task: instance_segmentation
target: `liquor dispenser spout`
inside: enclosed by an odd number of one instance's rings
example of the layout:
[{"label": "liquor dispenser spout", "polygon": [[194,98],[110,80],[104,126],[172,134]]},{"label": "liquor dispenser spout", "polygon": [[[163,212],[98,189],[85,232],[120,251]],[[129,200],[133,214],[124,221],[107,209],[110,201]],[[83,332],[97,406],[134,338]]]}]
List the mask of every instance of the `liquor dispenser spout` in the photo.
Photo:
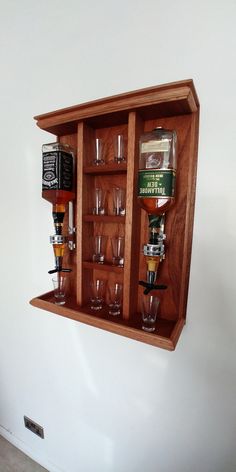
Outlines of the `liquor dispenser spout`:
[{"label": "liquor dispenser spout", "polygon": [[65,215],[65,205],[53,205],[53,216],[55,231],[56,235],[50,236],[50,242],[53,247],[55,259],[55,269],[50,270],[48,273],[51,274],[58,272],[71,272],[71,269],[67,268],[63,268],[63,258],[66,245],[68,245],[69,249],[72,250],[75,248],[74,236],[75,232],[73,214],[73,203],[69,201],[69,217],[68,232],[68,236],[62,235],[64,215]]},{"label": "liquor dispenser spout", "polygon": [[165,255],[164,241],[166,237],[164,233],[164,215],[149,215],[149,225],[150,231],[148,244],[145,244],[143,250],[147,265],[147,281],[139,281],[139,284],[145,287],[144,294],[148,294],[152,290],[162,290],[168,287],[165,285],[156,285],[157,273],[160,262],[164,259]]},{"label": "liquor dispenser spout", "polygon": [[62,267],[64,251],[65,250],[65,246],[67,242],[67,238],[66,236],[55,234],[57,235],[50,236],[50,242],[53,246],[54,253],[55,259],[55,268],[47,272],[51,274],[58,272],[71,272],[71,269],[65,268]]}]

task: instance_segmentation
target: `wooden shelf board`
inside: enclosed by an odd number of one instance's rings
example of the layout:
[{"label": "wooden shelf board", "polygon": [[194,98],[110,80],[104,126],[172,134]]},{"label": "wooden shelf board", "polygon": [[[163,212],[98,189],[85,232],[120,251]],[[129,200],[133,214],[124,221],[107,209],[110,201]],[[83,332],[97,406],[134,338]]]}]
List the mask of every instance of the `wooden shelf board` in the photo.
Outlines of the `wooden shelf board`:
[{"label": "wooden shelf board", "polygon": [[114,223],[116,224],[125,223],[125,216],[113,215],[84,215],[83,217],[83,221],[88,222],[107,223]]},{"label": "wooden shelf board", "polygon": [[141,314],[140,317],[140,321],[135,321],[124,320],[120,317],[110,317],[106,308],[105,308],[95,315],[88,306],[83,307],[79,307],[73,299],[69,299],[64,306],[59,306],[54,303],[54,299],[53,292],[49,292],[33,299],[30,302],[32,306],[84,323],[117,334],[139,341],[169,350],[174,350],[179,336],[184,326],[184,320],[182,319],[175,321],[160,319],[157,322],[157,328],[155,333],[147,333],[141,329]]},{"label": "wooden shelf board", "polygon": [[105,263],[106,264],[101,264],[90,261],[84,261],[82,264],[84,269],[89,269],[102,270],[107,272],[111,272],[122,273],[124,269],[123,267],[115,266],[111,264]]},{"label": "wooden shelf board", "polygon": [[127,162],[118,164],[117,163],[109,162],[109,163],[99,166],[92,166],[94,165],[89,166],[85,166],[83,170],[85,174],[111,174],[126,173],[127,171]]},{"label": "wooden shelf board", "polygon": [[192,80],[186,80],[173,83],[152,87],[89,102],[66,108],[37,116],[35,118],[39,127],[58,136],[76,132],[78,122],[85,120],[93,127],[113,126],[121,122],[128,123],[128,112],[136,110],[147,119],[152,119],[153,112],[156,118],[161,117],[179,115],[196,112],[199,104],[196,92]]}]

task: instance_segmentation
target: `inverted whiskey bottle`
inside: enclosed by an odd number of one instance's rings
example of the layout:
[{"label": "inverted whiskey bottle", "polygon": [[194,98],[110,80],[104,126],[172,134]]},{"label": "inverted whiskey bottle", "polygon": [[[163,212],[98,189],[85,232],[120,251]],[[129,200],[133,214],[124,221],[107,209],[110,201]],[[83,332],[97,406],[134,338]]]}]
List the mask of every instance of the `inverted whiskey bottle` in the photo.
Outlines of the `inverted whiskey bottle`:
[{"label": "inverted whiskey bottle", "polygon": [[57,143],[44,144],[42,148],[43,159],[42,180],[42,197],[53,204],[53,218],[58,227],[63,223],[63,218],[65,211],[65,205],[67,203],[75,198],[74,185],[74,153],[71,147],[65,144],[61,144],[56,142]]},{"label": "inverted whiskey bottle", "polygon": [[138,186],[138,196],[139,204],[150,214],[159,215],[163,214],[171,207],[174,202],[176,165],[177,143],[176,132],[159,127],[150,132],[143,134],[140,139],[139,167]]},{"label": "inverted whiskey bottle", "polygon": [[71,147],[65,144],[61,144],[56,142],[57,143],[44,144],[42,150],[43,165],[42,172],[42,197],[51,203],[53,207],[52,212],[55,230],[55,235],[50,237],[50,240],[53,246],[55,258],[55,269],[49,273],[64,271],[68,271],[70,269],[62,269],[62,261],[64,253],[65,245],[67,241],[66,237],[62,236],[63,222],[67,203],[75,198],[74,185],[74,153]]}]

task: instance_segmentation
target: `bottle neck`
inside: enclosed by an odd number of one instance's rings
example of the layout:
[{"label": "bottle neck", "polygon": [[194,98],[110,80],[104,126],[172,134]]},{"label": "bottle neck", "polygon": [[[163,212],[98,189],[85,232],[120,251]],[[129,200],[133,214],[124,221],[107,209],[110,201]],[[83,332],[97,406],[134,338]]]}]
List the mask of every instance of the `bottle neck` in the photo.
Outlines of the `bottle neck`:
[{"label": "bottle neck", "polygon": [[153,244],[154,245],[159,243],[160,236],[163,235],[164,231],[164,214],[158,215],[149,214],[148,216],[149,220],[149,244]]},{"label": "bottle neck", "polygon": [[65,214],[65,205],[63,204],[56,204],[54,205],[53,206],[53,210],[52,212],[55,229],[55,233],[58,235],[61,235],[62,233],[64,216]]}]

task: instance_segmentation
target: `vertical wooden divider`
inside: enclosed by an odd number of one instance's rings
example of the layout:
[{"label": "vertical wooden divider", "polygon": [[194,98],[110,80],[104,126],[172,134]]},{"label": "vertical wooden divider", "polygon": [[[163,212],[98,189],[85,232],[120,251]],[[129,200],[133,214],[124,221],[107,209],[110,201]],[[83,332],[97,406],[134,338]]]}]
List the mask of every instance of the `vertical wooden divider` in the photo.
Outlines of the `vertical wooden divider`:
[{"label": "vertical wooden divider", "polygon": [[82,205],[81,204],[83,196],[83,169],[84,147],[84,122],[78,123],[77,136],[77,202],[76,206],[77,210],[77,218],[76,241],[76,264],[77,268],[76,281],[76,300],[79,305],[83,304],[82,303],[82,247],[83,213]]},{"label": "vertical wooden divider", "polygon": [[[77,255],[76,249],[72,251],[66,246],[63,261],[64,266],[72,269],[72,272],[67,276],[69,280],[69,290],[75,299],[76,289],[76,266],[77,268],[76,260],[76,253]],[[76,151],[77,149],[77,133],[74,133],[70,135],[67,134],[63,136],[59,136],[57,139],[58,142],[69,145]],[[68,205],[67,210],[64,218],[63,233],[66,237],[68,235],[69,219]],[[77,227],[76,202],[77,201],[73,201],[74,221],[74,227]],[[77,167],[77,152],[75,152],[75,170]],[[76,188],[76,183],[75,186]]]},{"label": "vertical wooden divider", "polygon": [[123,318],[127,320],[131,318],[137,310],[137,301],[139,273],[139,258],[140,236],[140,218],[141,210],[138,204],[137,193],[137,186],[139,159],[139,137],[143,130],[143,123],[139,115],[135,112],[129,112],[128,131],[128,155],[127,159],[126,210],[125,239],[125,259],[124,270],[123,293]]},{"label": "vertical wooden divider", "polygon": [[92,155],[92,145],[94,141],[94,130],[88,126],[85,122],[80,122],[78,125],[78,143],[77,178],[77,297],[76,297],[78,305],[83,305],[88,300],[88,288],[94,272],[90,269],[83,269],[83,260],[88,260],[90,256],[90,246],[89,242],[93,232],[93,223],[83,222],[83,216],[88,213],[89,204],[91,196],[92,180],[92,176],[85,175],[83,171],[84,167],[89,161]]}]

